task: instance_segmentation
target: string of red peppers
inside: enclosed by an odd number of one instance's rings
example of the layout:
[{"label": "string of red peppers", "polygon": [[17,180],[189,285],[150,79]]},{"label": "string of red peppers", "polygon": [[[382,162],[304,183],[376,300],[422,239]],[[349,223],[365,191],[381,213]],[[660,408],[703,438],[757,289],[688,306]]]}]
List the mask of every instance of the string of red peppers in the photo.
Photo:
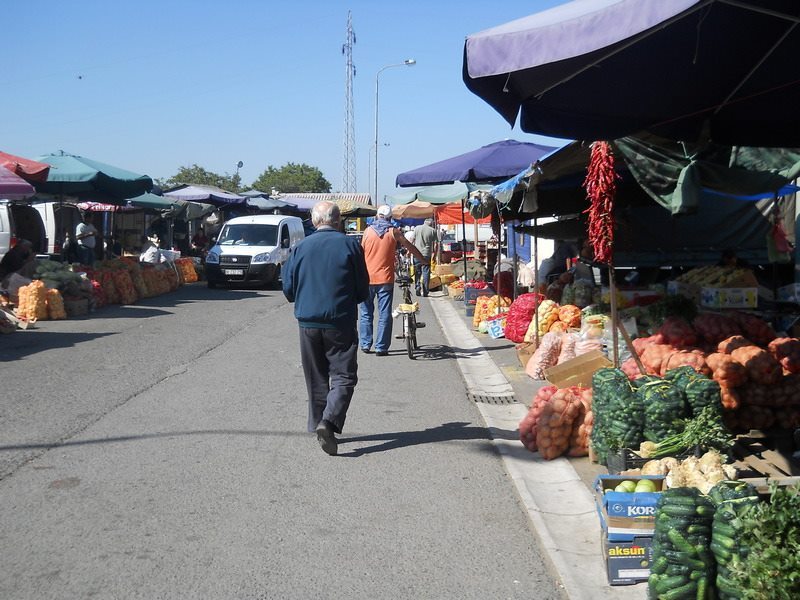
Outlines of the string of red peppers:
[{"label": "string of red peppers", "polygon": [[616,192],[616,179],[619,177],[614,170],[614,156],[609,143],[604,141],[597,141],[592,144],[591,155],[584,184],[590,205],[584,212],[588,214],[588,237],[594,253],[594,260],[599,263],[610,264],[612,257],[614,220],[613,211],[613,203]]}]

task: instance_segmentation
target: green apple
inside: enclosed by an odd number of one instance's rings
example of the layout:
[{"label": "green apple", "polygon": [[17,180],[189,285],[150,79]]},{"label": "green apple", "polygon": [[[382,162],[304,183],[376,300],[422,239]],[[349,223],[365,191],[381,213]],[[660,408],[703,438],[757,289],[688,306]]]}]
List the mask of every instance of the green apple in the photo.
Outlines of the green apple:
[{"label": "green apple", "polygon": [[636,482],[629,480],[624,480],[615,487],[614,491],[619,492],[625,492],[627,493],[634,492],[636,488]]},{"label": "green apple", "polygon": [[655,481],[651,479],[642,479],[637,482],[635,486],[634,492],[657,492],[657,487]]}]

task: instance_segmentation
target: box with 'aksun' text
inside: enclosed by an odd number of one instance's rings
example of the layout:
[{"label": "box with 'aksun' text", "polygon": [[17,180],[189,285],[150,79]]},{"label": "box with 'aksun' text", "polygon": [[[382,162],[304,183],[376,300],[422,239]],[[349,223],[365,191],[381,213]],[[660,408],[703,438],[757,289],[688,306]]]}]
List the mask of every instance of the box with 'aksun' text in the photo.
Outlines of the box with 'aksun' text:
[{"label": "box with 'aksun' text", "polygon": [[604,538],[601,541],[609,584],[613,586],[618,585],[627,585],[639,583],[648,579],[653,558],[652,537],[642,536],[627,542],[614,542]]},{"label": "box with 'aksun' text", "polygon": [[[631,541],[638,536],[653,536],[655,527],[656,505],[664,485],[664,476],[641,476],[599,475],[595,480],[594,487],[596,505],[603,529],[607,532],[608,541]],[[653,483],[647,487],[654,491],[614,491],[624,482],[638,483],[642,480],[649,480]]]}]

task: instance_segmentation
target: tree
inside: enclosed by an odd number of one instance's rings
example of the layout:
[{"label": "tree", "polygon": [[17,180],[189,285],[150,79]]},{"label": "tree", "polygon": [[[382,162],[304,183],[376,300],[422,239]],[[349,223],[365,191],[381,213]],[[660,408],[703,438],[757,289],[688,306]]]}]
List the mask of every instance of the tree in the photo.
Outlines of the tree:
[{"label": "tree", "polygon": [[274,189],[284,193],[310,192],[315,193],[329,193],[332,185],[325,178],[319,169],[305,164],[297,164],[289,162],[282,167],[276,168],[271,165],[252,183],[254,188],[269,193]]},{"label": "tree", "polygon": [[194,184],[215,186],[234,193],[240,191],[241,179],[238,173],[231,175],[226,174],[222,175],[209,171],[195,164],[188,167],[180,167],[177,173],[164,182],[165,187],[173,187],[182,184]]}]

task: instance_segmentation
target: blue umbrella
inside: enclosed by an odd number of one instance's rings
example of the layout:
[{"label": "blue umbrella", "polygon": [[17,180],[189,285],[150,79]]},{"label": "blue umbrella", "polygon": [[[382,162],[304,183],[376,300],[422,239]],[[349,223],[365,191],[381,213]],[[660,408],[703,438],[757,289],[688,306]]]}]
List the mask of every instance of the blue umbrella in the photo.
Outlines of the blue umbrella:
[{"label": "blue umbrella", "polygon": [[508,179],[556,148],[528,142],[521,142],[513,140],[502,140],[466,153],[399,174],[396,179],[396,185],[401,187],[446,184],[457,182],[489,183]]}]

